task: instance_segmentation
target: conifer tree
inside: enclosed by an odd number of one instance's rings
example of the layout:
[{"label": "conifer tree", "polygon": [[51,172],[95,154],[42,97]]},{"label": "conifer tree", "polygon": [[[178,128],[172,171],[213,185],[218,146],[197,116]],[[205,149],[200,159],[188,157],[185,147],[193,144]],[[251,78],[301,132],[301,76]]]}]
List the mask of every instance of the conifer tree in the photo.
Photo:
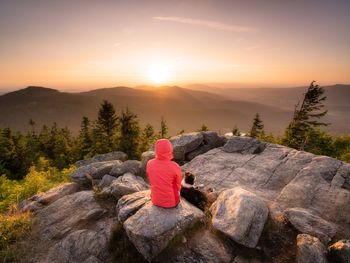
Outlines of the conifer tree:
[{"label": "conifer tree", "polygon": [[254,138],[256,138],[260,137],[264,135],[264,126],[262,120],[261,121],[259,113],[256,113],[253,123],[253,124],[250,131],[250,136]]},{"label": "conifer tree", "polygon": [[153,144],[156,139],[156,135],[153,126],[149,124],[146,124],[146,125],[142,132],[140,137],[139,148],[139,152],[142,153],[150,149],[151,145]]},{"label": "conifer tree", "polygon": [[116,144],[115,144],[117,124],[117,118],[115,110],[112,104],[106,100],[103,101],[98,112],[98,117],[96,122],[95,133],[96,138],[95,139],[95,149],[96,153],[104,153],[112,151],[115,149]]},{"label": "conifer tree", "polygon": [[235,125],[232,131],[232,135],[237,136],[241,136],[241,133],[236,125]]},{"label": "conifer tree", "polygon": [[208,127],[204,124],[200,125],[202,126],[196,131],[200,132],[205,131],[209,131]]},{"label": "conifer tree", "polygon": [[161,125],[159,135],[160,138],[167,138],[168,134],[168,127],[166,122],[163,116],[161,118]]},{"label": "conifer tree", "polygon": [[122,110],[121,115],[119,118],[120,132],[119,150],[124,152],[128,155],[129,159],[135,159],[139,158],[140,154],[138,150],[138,146],[140,133],[140,129],[137,117],[137,115],[133,113],[127,108],[124,110]]},{"label": "conifer tree", "polygon": [[304,95],[301,105],[297,104],[295,108],[292,120],[285,131],[285,135],[282,141],[283,144],[296,149],[303,150],[308,140],[308,136],[313,129],[320,126],[326,126],[329,124],[318,121],[320,118],[326,115],[327,110],[323,110],[324,106],[323,102],[326,100],[326,96],[324,96],[324,89],[316,84],[315,86],[315,81],[312,81],[307,91]]},{"label": "conifer tree", "polygon": [[84,116],[81,122],[81,126],[79,134],[79,140],[80,158],[83,159],[89,154],[91,150],[92,142],[90,127],[90,119],[89,121],[88,117]]}]

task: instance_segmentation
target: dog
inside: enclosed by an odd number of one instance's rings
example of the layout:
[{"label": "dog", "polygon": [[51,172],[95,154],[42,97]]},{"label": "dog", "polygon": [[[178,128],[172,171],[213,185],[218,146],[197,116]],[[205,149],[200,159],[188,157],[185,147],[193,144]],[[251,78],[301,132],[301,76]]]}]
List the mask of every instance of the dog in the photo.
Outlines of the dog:
[{"label": "dog", "polygon": [[195,175],[189,172],[186,172],[184,177],[181,183],[181,189],[180,193],[182,197],[195,206],[204,211],[207,203],[208,202],[207,197],[203,192],[194,187]]}]

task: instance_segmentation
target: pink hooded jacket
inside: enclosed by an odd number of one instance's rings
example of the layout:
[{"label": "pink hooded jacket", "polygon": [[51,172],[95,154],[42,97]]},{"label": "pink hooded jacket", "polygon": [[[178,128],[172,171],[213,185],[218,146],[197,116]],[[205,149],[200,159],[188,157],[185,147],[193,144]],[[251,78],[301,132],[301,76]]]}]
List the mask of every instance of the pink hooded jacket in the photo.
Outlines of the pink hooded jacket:
[{"label": "pink hooded jacket", "polygon": [[172,161],[173,155],[173,149],[171,144],[169,140],[165,139],[161,139],[156,142],[156,157],[148,162],[146,170],[147,174],[151,187],[151,199],[153,204],[161,207],[168,208],[175,207],[180,201],[180,193],[182,176],[181,173],[181,169],[178,164]]}]

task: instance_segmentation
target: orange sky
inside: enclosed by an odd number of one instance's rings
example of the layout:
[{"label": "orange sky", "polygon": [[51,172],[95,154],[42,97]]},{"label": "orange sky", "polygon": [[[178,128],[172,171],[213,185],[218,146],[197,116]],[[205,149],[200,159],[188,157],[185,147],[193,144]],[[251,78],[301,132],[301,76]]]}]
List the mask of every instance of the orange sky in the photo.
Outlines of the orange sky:
[{"label": "orange sky", "polygon": [[322,85],[340,83],[350,83],[350,1],[212,1],[208,0],[194,1],[133,1],[82,1],[6,0],[0,2],[0,89],[21,88],[30,85],[38,85],[61,89],[85,89],[123,85],[133,86],[147,84],[171,84],[180,85],[188,83],[240,83],[261,86],[274,86],[307,85],[311,80],[315,80]]}]

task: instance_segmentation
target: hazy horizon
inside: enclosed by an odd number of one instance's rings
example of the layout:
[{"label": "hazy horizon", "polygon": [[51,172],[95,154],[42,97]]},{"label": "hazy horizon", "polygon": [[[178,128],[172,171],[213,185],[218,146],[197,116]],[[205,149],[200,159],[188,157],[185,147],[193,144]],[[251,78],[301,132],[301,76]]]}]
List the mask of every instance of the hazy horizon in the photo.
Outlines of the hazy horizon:
[{"label": "hazy horizon", "polygon": [[238,83],[242,86],[269,87],[290,86],[307,86],[313,79],[323,86],[339,83],[350,83],[350,18],[348,14],[350,7],[349,1],[266,1],[230,1],[226,0],[214,1],[209,0],[169,1],[152,0],[148,1],[81,1],[6,0],[0,2],[0,34],[2,38],[0,45],[0,89],[13,90],[31,85],[48,87],[63,90],[88,90],[102,87],[152,85],[174,85],[183,86],[195,83],[222,84]]}]

